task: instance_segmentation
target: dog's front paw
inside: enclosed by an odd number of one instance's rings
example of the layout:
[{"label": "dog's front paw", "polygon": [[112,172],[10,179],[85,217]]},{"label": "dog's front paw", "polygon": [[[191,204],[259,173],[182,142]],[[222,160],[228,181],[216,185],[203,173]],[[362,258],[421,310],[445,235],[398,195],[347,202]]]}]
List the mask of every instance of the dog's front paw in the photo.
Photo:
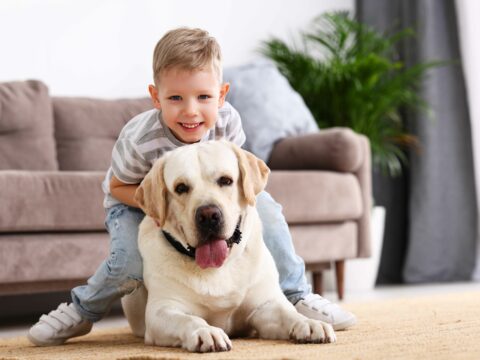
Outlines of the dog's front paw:
[{"label": "dog's front paw", "polygon": [[301,320],[295,323],[290,332],[290,338],[295,341],[299,343],[332,343],[336,341],[336,336],[332,326],[324,322],[316,320],[310,319],[304,319],[306,320]]},{"label": "dog's front paw", "polygon": [[208,327],[203,327],[196,330],[189,336],[183,347],[192,352],[199,352],[203,353],[206,352],[227,351],[231,350],[232,346],[231,341],[226,333],[220,328],[215,327],[211,326],[206,326]]}]

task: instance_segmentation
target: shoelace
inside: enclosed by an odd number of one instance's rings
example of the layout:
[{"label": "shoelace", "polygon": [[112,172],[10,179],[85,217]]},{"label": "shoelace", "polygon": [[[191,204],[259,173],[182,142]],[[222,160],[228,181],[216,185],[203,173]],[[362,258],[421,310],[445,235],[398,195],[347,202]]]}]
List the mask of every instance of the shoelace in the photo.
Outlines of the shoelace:
[{"label": "shoelace", "polygon": [[41,315],[40,320],[49,325],[57,331],[61,330],[63,328],[67,327],[71,327],[78,324],[83,319],[70,307],[66,303],[62,303],[56,310],[52,311],[47,315]]}]

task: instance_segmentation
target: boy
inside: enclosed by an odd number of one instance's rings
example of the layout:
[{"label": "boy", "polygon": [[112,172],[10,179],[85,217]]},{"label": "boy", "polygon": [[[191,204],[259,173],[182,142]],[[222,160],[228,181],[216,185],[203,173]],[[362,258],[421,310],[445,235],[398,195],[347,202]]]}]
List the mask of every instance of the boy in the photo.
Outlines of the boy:
[{"label": "boy", "polygon": [[[205,30],[181,28],[169,32],[157,43],[154,53],[153,69],[155,85],[150,85],[149,90],[154,108],[138,115],[128,122],[122,130],[112,152],[112,164],[103,183],[105,195],[104,205],[107,212],[105,223],[111,238],[110,254],[84,286],[75,287],[72,291],[72,304],[60,304],[57,309],[44,316],[29,330],[28,338],[36,345],[60,345],[70,338],[86,334],[90,331],[94,322],[100,320],[108,311],[115,300],[134,291],[142,284],[142,260],[137,247],[137,237],[138,227],[144,216],[134,199],[136,189],[155,161],[166,152],[176,147],[201,141],[224,138],[241,146],[246,141],[239,114],[225,99],[230,85],[222,82],[221,57],[219,44]],[[329,301],[312,292],[305,278],[303,260],[295,255],[288,227],[278,204],[265,191],[257,196],[257,208],[262,221],[265,242],[275,261],[280,275],[280,284],[285,295],[296,307],[298,311],[308,317],[328,322],[338,331],[356,323],[355,317]]]}]

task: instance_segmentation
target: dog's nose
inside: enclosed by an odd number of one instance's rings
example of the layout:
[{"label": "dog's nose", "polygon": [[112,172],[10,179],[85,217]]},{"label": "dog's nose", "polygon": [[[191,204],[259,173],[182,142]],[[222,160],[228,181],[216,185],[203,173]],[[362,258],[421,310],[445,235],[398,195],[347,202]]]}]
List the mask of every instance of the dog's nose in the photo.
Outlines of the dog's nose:
[{"label": "dog's nose", "polygon": [[200,230],[212,232],[219,231],[223,223],[223,216],[221,210],[217,206],[213,205],[206,205],[199,207],[196,211],[196,216],[195,214],[196,223]]}]

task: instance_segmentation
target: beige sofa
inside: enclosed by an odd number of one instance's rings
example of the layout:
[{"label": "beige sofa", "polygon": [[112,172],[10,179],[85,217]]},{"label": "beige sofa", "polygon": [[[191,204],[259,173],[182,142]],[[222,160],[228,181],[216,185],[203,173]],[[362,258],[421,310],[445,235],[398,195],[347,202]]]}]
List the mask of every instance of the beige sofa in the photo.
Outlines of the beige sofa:
[{"label": "beige sofa", "polygon": [[[123,125],[134,115],[150,108],[149,99],[109,100],[78,98],[50,97],[46,86],[38,81],[0,83],[0,295],[25,294],[66,290],[85,281],[107,255],[109,242],[104,226],[103,196],[101,182],[110,162],[111,149]],[[272,172],[267,189],[277,201],[284,206],[284,213],[290,226],[297,252],[315,274],[314,278],[319,291],[322,268],[335,261],[339,278],[339,293],[342,297],[341,277],[344,260],[370,256],[369,228],[371,193],[370,149],[367,139],[348,129],[325,129],[314,134],[284,139],[276,144],[269,162]]]}]

